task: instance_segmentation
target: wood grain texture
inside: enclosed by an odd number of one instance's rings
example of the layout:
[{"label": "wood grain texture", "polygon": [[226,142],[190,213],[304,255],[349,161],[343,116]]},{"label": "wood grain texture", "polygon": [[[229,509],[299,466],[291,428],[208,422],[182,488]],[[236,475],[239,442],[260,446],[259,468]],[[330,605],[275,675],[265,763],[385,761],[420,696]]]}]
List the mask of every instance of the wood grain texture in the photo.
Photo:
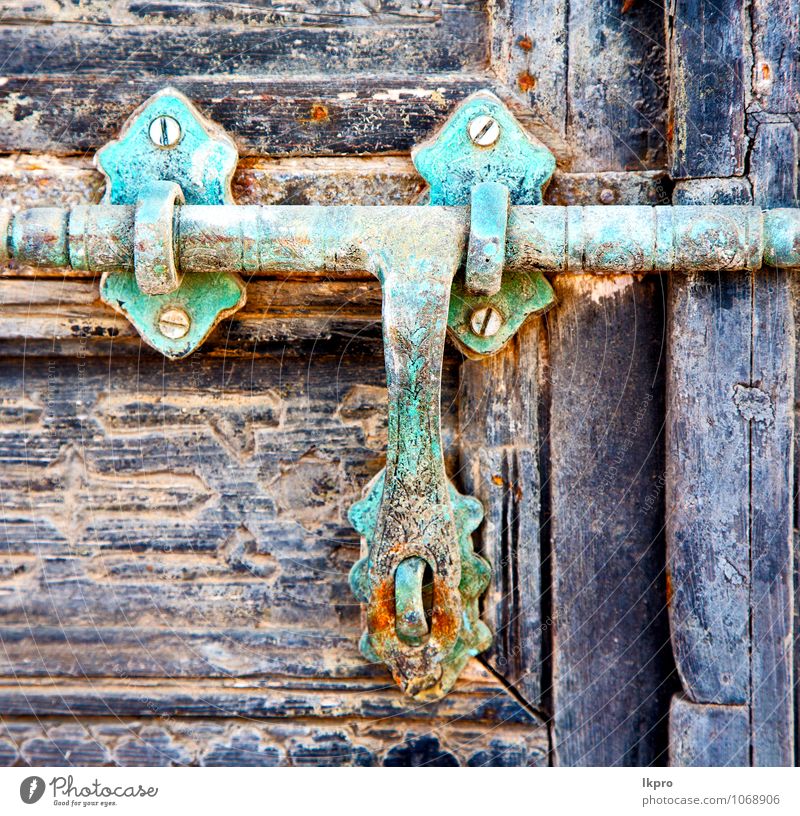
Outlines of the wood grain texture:
[{"label": "wood grain texture", "polygon": [[535,320],[523,327],[508,347],[499,354],[482,361],[466,361],[462,364],[459,403],[460,476],[466,490],[481,500],[487,513],[479,532],[480,551],[493,566],[493,579],[483,604],[484,618],[494,633],[494,642],[483,658],[533,706],[542,706],[542,669],[545,635],[551,623],[542,614],[544,603],[540,541],[540,502],[541,480],[539,465],[539,344],[542,321]]},{"label": "wood grain texture", "polygon": [[128,116],[151,95],[169,84],[193,100],[205,115],[222,126],[236,140],[241,156],[295,156],[354,155],[406,153],[443,121],[459,100],[492,83],[480,75],[423,74],[377,76],[335,75],[316,80],[309,77],[175,76],[169,73],[157,77],[24,75],[8,77],[0,98],[0,151],[50,152],[61,155],[91,153],[116,136]]},{"label": "wood grain texture", "polygon": [[567,34],[568,39],[567,112],[567,140],[574,154],[572,170],[585,171],[661,168],[664,163],[666,148],[664,119],[666,95],[666,57],[663,20],[663,2],[654,0],[622,14],[620,0],[571,0],[568,5]]},{"label": "wood grain texture", "polygon": [[[668,420],[668,482],[676,505],[667,522],[672,586],[672,631],[685,694],[696,702],[746,705],[749,732],[746,765],[790,765],[794,759],[792,624],[793,426],[795,319],[789,275],[768,268],[753,275],[674,279],[670,291],[670,402]],[[798,140],[795,126],[784,110],[796,107],[793,70],[782,57],[797,50],[797,28],[769,1],[752,4],[750,40],[746,41],[739,2],[684,10],[684,25],[675,14],[672,101],[675,139],[672,174],[687,177],[723,176],[728,177],[681,183],[676,187],[676,203],[753,203],[761,207],[797,205]],[[718,95],[714,82],[735,80],[750,57],[753,71],[742,79],[743,96],[736,81]],[[730,63],[711,79],[709,48]],[[692,351],[698,342],[705,344],[704,356]],[[693,129],[701,138],[690,151]],[[722,752],[709,758],[727,765]],[[702,468],[695,470],[690,461],[697,456]],[[704,101],[698,94],[703,87],[710,91]],[[746,115],[745,98],[752,101]]]},{"label": "wood grain texture", "polygon": [[221,74],[241,77],[262,75],[319,77],[313,84],[325,84],[320,75],[371,73],[453,73],[483,68],[486,58],[484,15],[479,9],[448,8],[436,21],[419,20],[418,24],[305,27],[285,26],[267,33],[258,27],[213,25],[147,26],[135,25],[87,26],[65,23],[0,26],[0,53],[4,53],[3,76],[56,75],[72,78],[87,76],[153,77]]},{"label": "wood grain texture", "polygon": [[694,703],[678,693],[673,699],[670,711],[670,744],[669,749],[670,765],[681,767],[725,767],[748,766],[750,762],[750,735],[749,708],[745,705],[721,705]]},{"label": "wood grain texture", "polygon": [[0,765],[62,766],[260,766],[409,766],[442,767],[467,766],[488,767],[545,765],[547,761],[546,729],[508,722],[488,728],[484,724],[458,720],[401,721],[390,718],[318,718],[302,716],[285,720],[264,720],[245,715],[235,718],[175,716],[154,710],[141,717],[100,716],[76,719],[71,716],[26,718],[4,717],[0,722]]},{"label": "wood grain texture", "polygon": [[664,761],[671,664],[665,604],[663,504],[663,298],[660,279],[625,276],[601,282],[580,277],[556,279],[559,307],[549,315],[551,395],[550,457],[551,535],[554,623],[553,669],[554,743],[559,765],[647,765]]},{"label": "wood grain texture", "polygon": [[[751,652],[752,764],[759,766],[793,766],[795,754],[794,733],[796,713],[794,697],[795,657],[792,647],[794,591],[793,583],[794,473],[794,397],[796,370],[795,316],[790,271],[765,269],[753,279],[753,299],[752,380],[769,396],[762,411],[751,420],[752,516],[752,542]],[[761,123],[756,126],[749,172],[756,206],[797,206],[800,201],[798,132],[790,122]],[[768,104],[779,106],[785,95],[795,92],[791,74],[779,73]],[[786,28],[787,47],[800,47],[800,32]]]},{"label": "wood grain texture", "polygon": [[667,532],[671,630],[676,662],[686,695],[695,702],[745,704],[749,701],[749,611],[750,587],[749,516],[749,432],[748,405],[755,405],[761,392],[750,388],[751,277],[748,273],[704,274],[672,277],[669,288],[666,466],[667,486]]},{"label": "wood grain texture", "polygon": [[[34,23],[79,23],[121,27],[145,24],[175,27],[200,24],[276,28],[295,25],[316,26],[323,24],[342,26],[395,25],[438,21],[446,10],[443,0],[371,0],[367,4],[361,0],[318,0],[286,3],[281,0],[259,0],[253,3],[219,4],[212,0],[196,2],[189,0],[119,0],[111,5],[105,0],[83,0],[79,3],[52,3],[45,0],[3,0],[0,4],[0,14],[5,24]],[[445,4],[451,8],[475,8],[481,5],[474,0]]]},{"label": "wood grain texture", "polygon": [[542,123],[562,143],[566,136],[568,55],[565,31],[568,9],[567,0],[546,0],[542,2],[530,2],[526,0],[490,0],[487,5],[490,27],[490,57],[492,69],[504,84],[531,112],[533,118]]},{"label": "wood grain texture", "polygon": [[668,131],[670,147],[670,172],[674,179],[743,175],[747,145],[745,131],[745,84],[748,80],[745,68],[745,2],[740,0],[673,0],[667,20],[671,38],[670,56],[670,101]]},{"label": "wood grain texture", "polygon": [[751,7],[752,30],[751,43],[753,52],[752,75],[752,100],[751,105],[774,114],[798,113],[798,95],[800,91],[800,55],[798,51],[800,40],[800,2],[796,0],[753,0]]}]

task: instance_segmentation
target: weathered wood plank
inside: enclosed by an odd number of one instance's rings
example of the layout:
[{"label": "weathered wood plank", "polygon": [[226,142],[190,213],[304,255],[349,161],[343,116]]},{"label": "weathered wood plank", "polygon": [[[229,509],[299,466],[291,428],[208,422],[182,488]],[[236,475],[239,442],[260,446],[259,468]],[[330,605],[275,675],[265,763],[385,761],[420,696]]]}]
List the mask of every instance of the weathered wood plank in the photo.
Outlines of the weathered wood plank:
[{"label": "weathered wood plank", "polygon": [[753,93],[751,105],[773,113],[796,113],[798,109],[798,95],[800,91],[800,55],[798,51],[800,40],[800,2],[796,0],[754,0],[750,7],[752,26],[751,44],[753,49],[752,86]]},{"label": "weathered wood plank", "polygon": [[668,298],[668,353],[666,441],[666,524],[671,630],[676,662],[688,698],[696,702],[746,704],[749,699],[749,599],[750,595],[749,502],[750,489],[748,408],[750,404],[751,276],[746,273],[706,274],[671,277]]},{"label": "weathered wood plank", "polygon": [[540,494],[538,406],[539,402],[539,341],[542,321],[530,321],[502,353],[482,361],[466,361],[462,364],[459,403],[460,474],[466,491],[482,500],[487,515],[479,532],[480,550],[493,567],[493,581],[483,604],[484,618],[494,633],[492,649],[482,657],[532,705],[541,706],[543,643],[548,623],[542,619],[543,600],[540,545]]},{"label": "weathered wood plank", "polygon": [[663,760],[666,744],[666,714],[672,683],[664,593],[662,416],[663,412],[663,298],[660,279],[625,276],[601,281],[577,277],[556,279],[559,307],[547,316],[550,332],[551,407],[550,446],[551,541],[555,632],[553,654],[554,744],[559,765],[648,765]]},{"label": "weathered wood plank", "polygon": [[62,22],[49,25],[0,25],[0,51],[3,55],[3,76],[32,75],[154,77],[220,74],[242,77],[257,75],[283,76],[298,75],[313,77],[308,84],[324,86],[329,75],[355,73],[451,73],[482,68],[486,55],[484,16],[479,10],[451,10],[437,22],[414,25],[342,27],[282,27],[267,34],[262,29],[245,26],[85,26]]},{"label": "weathered wood plank", "polygon": [[314,717],[328,720],[353,718],[389,721],[445,719],[527,726],[534,730],[543,723],[500,688],[496,680],[478,662],[471,662],[448,697],[436,703],[412,704],[393,684],[387,685],[384,678],[315,678],[301,679],[285,676],[267,676],[263,678],[174,679],[130,677],[121,671],[111,678],[34,678],[0,679],[0,711],[3,716],[64,716],[70,714],[80,718],[103,716],[277,719],[287,720]]},{"label": "weathered wood plank", "polygon": [[670,742],[669,751],[670,765],[680,767],[715,767],[748,766],[750,762],[750,736],[749,707],[745,705],[719,705],[694,703],[678,693],[673,699],[670,711]]},{"label": "weathered wood plank", "polygon": [[[752,383],[758,400],[752,404],[751,429],[752,536],[751,541],[752,590],[751,597],[751,648],[752,764],[759,766],[794,765],[794,663],[791,645],[793,628],[793,508],[794,402],[796,355],[794,312],[790,279],[792,271],[764,269],[753,278]],[[797,206],[800,201],[798,133],[791,123],[760,123],[756,130],[749,168],[756,206]],[[778,104],[783,95],[794,90],[788,76],[778,75],[769,104]],[[800,44],[800,34],[795,26],[793,45]],[[787,46],[792,45],[787,28]]]},{"label": "weathered wood plank", "polygon": [[445,4],[440,0],[407,2],[403,0],[371,0],[367,3],[357,0],[314,0],[310,2],[286,2],[282,0],[259,0],[255,3],[225,3],[185,0],[125,0],[111,4],[106,0],[83,0],[79,3],[55,3],[39,0],[3,0],[0,4],[0,17],[6,24],[29,23],[82,23],[109,26],[129,26],[145,23],[167,26],[206,24],[237,24],[242,26],[341,25],[361,26],[387,24],[413,24],[423,21],[435,22],[452,8],[480,8],[480,0],[466,0],[462,2]]},{"label": "weathered wood plank", "polygon": [[571,170],[586,171],[659,168],[663,166],[666,149],[664,120],[666,93],[666,58],[661,0],[636,5],[622,14],[620,0],[572,0],[568,4],[568,74],[566,87],[567,105],[567,139],[573,154]]},{"label": "weathered wood plank", "polygon": [[222,126],[236,140],[242,156],[276,156],[405,153],[442,122],[458,101],[479,89],[493,86],[489,78],[469,74],[445,75],[330,76],[313,82],[310,78],[212,77],[181,77],[168,74],[157,77],[97,76],[93,77],[37,75],[9,77],[0,90],[0,151],[52,152],[59,155],[92,152],[117,135],[120,127],[137,106],[166,85],[172,85],[192,99],[207,116]]},{"label": "weathered wood plank", "polygon": [[[201,676],[264,671],[301,676],[389,676],[359,656],[360,612],[347,583],[347,572],[359,553],[358,538],[345,519],[346,510],[381,466],[386,444],[386,394],[380,339],[367,344],[336,343],[291,349],[281,344],[242,358],[201,353],[167,366],[157,356],[100,358],[87,355],[6,358],[0,366],[4,396],[0,413],[0,511],[2,535],[0,558],[0,620],[4,628],[3,674],[114,676],[117,665],[129,675]],[[444,437],[449,465],[453,471],[457,361],[449,356],[444,369]]]},{"label": "weathered wood plank", "polygon": [[526,0],[492,0],[487,4],[490,23],[490,59],[493,70],[509,90],[525,103],[533,118],[542,122],[549,131],[563,140],[566,135],[567,95],[567,39],[565,35],[565,25],[567,17],[567,0],[549,0],[545,3]]},{"label": "weathered wood plank", "polygon": [[142,718],[99,717],[76,721],[72,716],[0,719],[0,765],[70,766],[268,766],[528,766],[548,764],[546,729],[502,723],[487,730],[485,723],[473,724],[459,720],[409,722],[389,720],[378,727],[373,719],[298,719],[278,722],[175,718],[155,712]]},{"label": "weathered wood plank", "polygon": [[671,38],[670,59],[670,103],[668,127],[671,176],[676,179],[743,175],[747,143],[745,132],[745,84],[748,80],[745,67],[745,0],[673,0],[667,20]]},{"label": "weathered wood plank", "polygon": [[[417,200],[425,185],[409,158],[398,156],[375,157],[284,158],[280,159],[245,158],[240,161],[233,182],[234,196],[238,204],[350,204],[373,205],[408,204]],[[13,210],[38,206],[65,206],[100,201],[104,185],[102,174],[94,168],[89,157],[15,154],[0,157],[0,186],[4,206]],[[631,204],[663,204],[669,201],[671,187],[664,171],[588,173],[568,173],[557,171],[545,191],[545,203],[561,205],[586,205],[625,202]]]}]

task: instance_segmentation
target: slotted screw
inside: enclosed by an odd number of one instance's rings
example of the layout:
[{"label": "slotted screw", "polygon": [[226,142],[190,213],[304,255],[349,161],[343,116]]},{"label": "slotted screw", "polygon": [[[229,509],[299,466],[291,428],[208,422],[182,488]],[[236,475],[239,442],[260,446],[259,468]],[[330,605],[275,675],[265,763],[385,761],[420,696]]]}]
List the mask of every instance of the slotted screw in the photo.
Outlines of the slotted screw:
[{"label": "slotted screw", "polygon": [[177,120],[170,116],[162,115],[154,119],[151,123],[149,129],[149,137],[153,144],[163,148],[168,148],[177,145],[182,136],[181,127]]},{"label": "slotted screw", "polygon": [[472,314],[470,320],[471,329],[475,335],[482,337],[492,337],[499,331],[504,321],[502,316],[499,311],[491,306],[477,308]]},{"label": "slotted screw", "polygon": [[480,115],[471,120],[468,127],[468,131],[470,138],[474,144],[483,147],[487,147],[493,145],[499,137],[500,133],[500,127],[496,120],[492,117],[487,115]]},{"label": "slotted screw", "polygon": [[164,310],[159,317],[158,326],[161,334],[170,339],[179,339],[185,336],[189,331],[191,325],[191,321],[188,314],[182,309],[178,307],[171,307]]}]

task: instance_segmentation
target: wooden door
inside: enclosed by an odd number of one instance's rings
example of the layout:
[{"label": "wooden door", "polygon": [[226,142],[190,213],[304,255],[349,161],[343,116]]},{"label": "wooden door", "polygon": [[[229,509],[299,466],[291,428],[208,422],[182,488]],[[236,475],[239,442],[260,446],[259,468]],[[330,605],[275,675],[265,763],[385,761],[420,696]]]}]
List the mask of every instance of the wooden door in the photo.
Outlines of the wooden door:
[{"label": "wooden door", "polygon": [[[795,296],[791,276],[781,272],[620,277],[557,276],[557,308],[527,324],[504,353],[479,363],[446,351],[443,408],[449,472],[488,509],[477,543],[495,569],[482,611],[495,643],[442,702],[418,705],[401,696],[384,669],[366,663],[358,651],[359,611],[346,582],[360,545],[345,513],[382,464],[386,441],[379,287],[369,277],[251,279],[247,305],[186,361],[166,361],[146,347],[125,321],[100,303],[95,279],[10,265],[0,271],[0,508],[0,761],[7,764],[438,765],[536,765],[791,764],[794,760],[792,609]],[[423,187],[407,155],[464,97],[481,88],[492,89],[557,157],[558,170],[546,193],[546,204],[755,203],[763,207],[798,204],[798,3],[773,0],[569,0],[326,0],[316,3],[47,2],[0,1],[0,187],[6,207],[97,201],[103,184],[90,159],[141,102],[167,84],[178,88],[232,135],[242,156],[233,187],[239,203],[410,203]]]}]

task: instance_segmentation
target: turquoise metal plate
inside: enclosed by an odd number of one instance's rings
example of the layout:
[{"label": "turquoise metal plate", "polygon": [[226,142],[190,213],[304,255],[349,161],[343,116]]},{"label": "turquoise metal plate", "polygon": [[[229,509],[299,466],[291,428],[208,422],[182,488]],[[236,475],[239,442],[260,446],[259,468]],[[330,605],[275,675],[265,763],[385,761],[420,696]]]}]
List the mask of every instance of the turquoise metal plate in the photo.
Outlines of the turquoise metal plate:
[{"label": "turquoise metal plate", "polygon": [[[94,161],[108,179],[103,203],[135,205],[153,181],[172,181],[180,186],[186,204],[222,205],[234,203],[231,191],[231,179],[238,160],[237,148],[223,130],[204,118],[187,98],[168,87],[151,97],[125,123],[120,138],[99,150]],[[243,306],[246,298],[245,287],[237,274],[228,272],[184,275],[177,289],[166,294],[148,295],[141,293],[132,270],[104,273],[100,286],[101,298],[131,321],[144,340],[167,357],[178,358],[188,355],[201,344],[218,322]],[[176,325],[175,314],[184,325]]]},{"label": "turquoise metal plate", "polygon": [[[479,91],[462,102],[435,136],[411,152],[415,167],[429,185],[427,204],[448,206],[469,205],[473,186],[483,182],[498,182],[508,187],[511,205],[542,205],[543,190],[555,169],[555,158],[549,150],[526,133],[503,103],[489,91]],[[504,271],[500,291],[493,295],[474,294],[466,289],[462,273],[453,282],[448,323],[451,335],[468,356],[483,356],[496,353],[510,340],[528,316],[545,311],[555,304],[555,293],[543,274],[536,270],[521,270],[516,272]],[[502,322],[498,331],[489,337],[473,332],[471,316],[480,309],[491,309],[499,313]],[[482,119],[492,121],[500,131],[495,140],[483,146],[475,142],[470,134],[470,124]]]}]

